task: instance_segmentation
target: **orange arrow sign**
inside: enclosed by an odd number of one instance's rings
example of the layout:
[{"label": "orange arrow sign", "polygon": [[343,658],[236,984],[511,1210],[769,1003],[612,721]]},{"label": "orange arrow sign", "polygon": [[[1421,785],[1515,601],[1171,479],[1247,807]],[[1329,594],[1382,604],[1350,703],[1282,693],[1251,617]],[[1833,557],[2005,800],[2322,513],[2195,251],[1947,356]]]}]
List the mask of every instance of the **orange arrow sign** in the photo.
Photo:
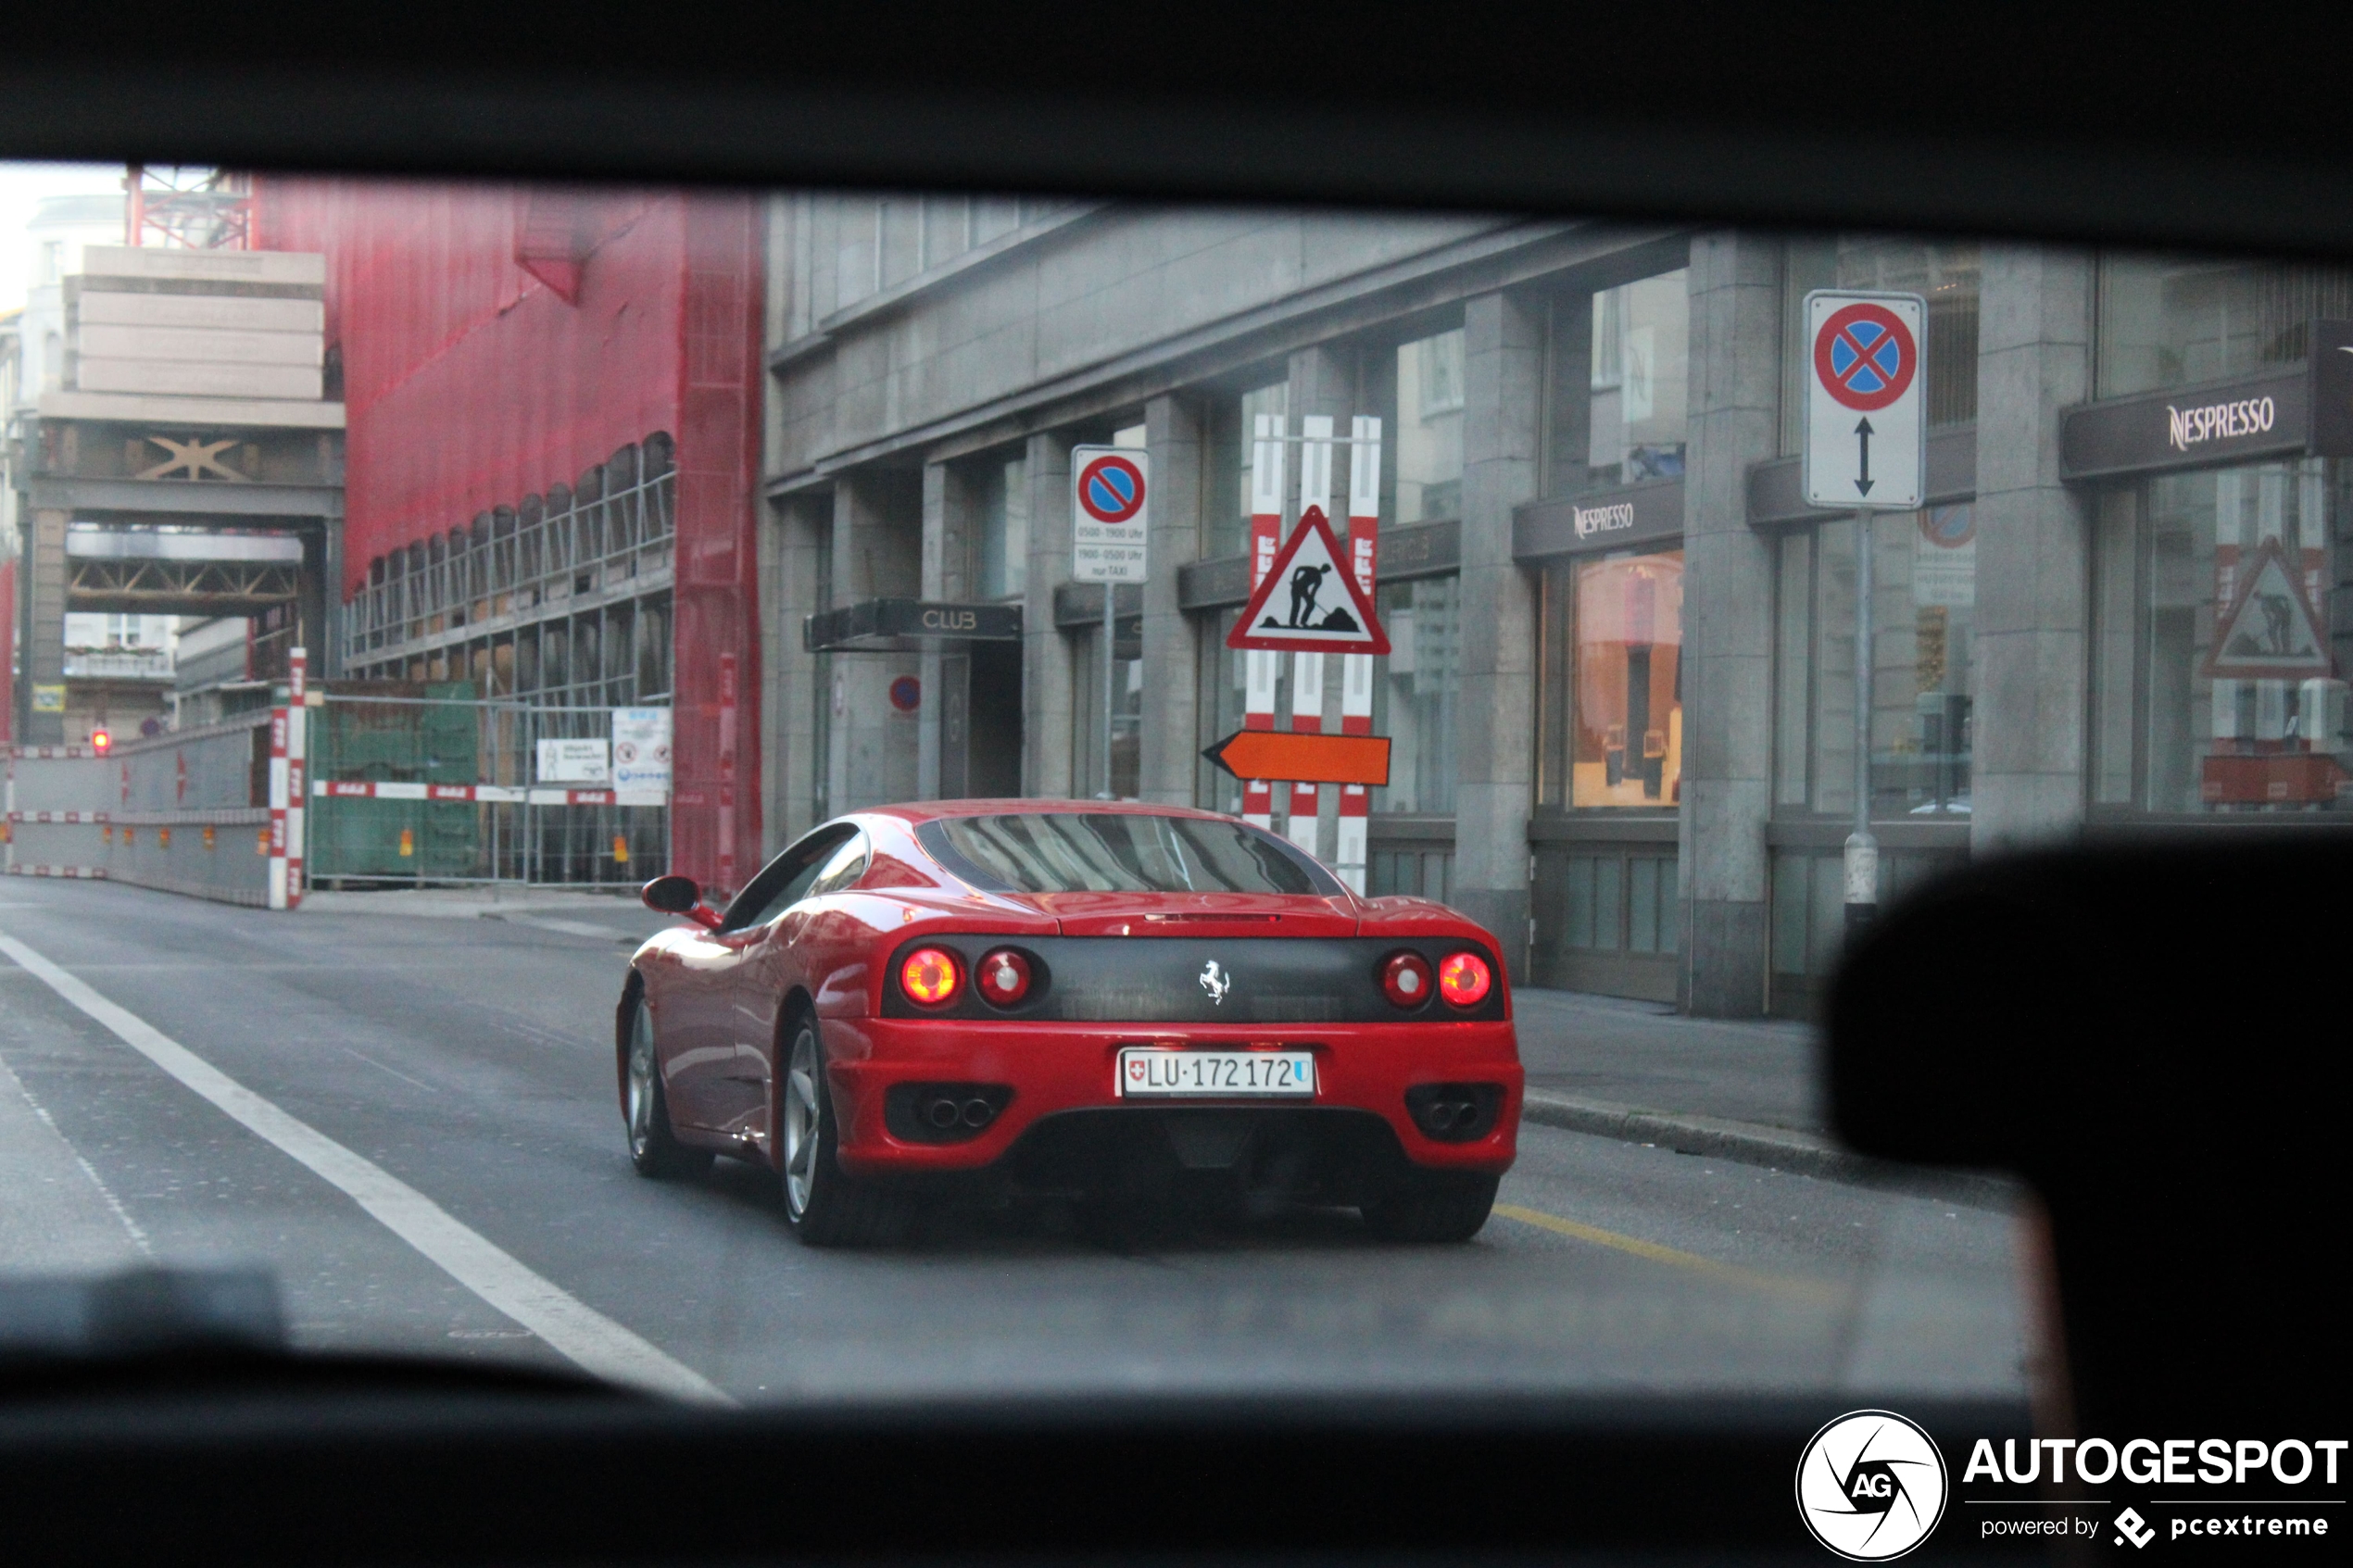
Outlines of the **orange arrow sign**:
[{"label": "orange arrow sign", "polygon": [[1238,779],[1386,786],[1389,781],[1390,742],[1387,737],[1244,730],[1227,736],[1203,751],[1202,756]]}]

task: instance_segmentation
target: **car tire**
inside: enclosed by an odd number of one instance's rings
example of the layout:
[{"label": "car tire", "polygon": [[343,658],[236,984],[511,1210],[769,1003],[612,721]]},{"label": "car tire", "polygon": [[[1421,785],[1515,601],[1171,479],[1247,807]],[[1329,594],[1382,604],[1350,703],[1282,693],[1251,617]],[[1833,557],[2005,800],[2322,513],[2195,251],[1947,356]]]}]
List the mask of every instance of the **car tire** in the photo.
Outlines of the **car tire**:
[{"label": "car tire", "polygon": [[1443,1244],[1466,1242],[1477,1235],[1487,1222],[1496,1198],[1501,1177],[1491,1174],[1423,1173],[1416,1174],[1378,1199],[1361,1206],[1366,1227],[1382,1240],[1416,1244]]},{"label": "car tire", "polygon": [[912,1196],[855,1180],[842,1171],[835,1156],[839,1135],[816,1022],[804,1016],[794,1023],[778,1096],[777,1158],[786,1221],[803,1245],[824,1248],[886,1247],[904,1240],[912,1227],[917,1207]]},{"label": "car tire", "polygon": [[628,1052],[623,1064],[623,1114],[631,1162],[639,1175],[650,1178],[699,1174],[712,1164],[713,1153],[680,1143],[674,1134],[658,1062],[651,1011],[641,992],[634,998]]}]

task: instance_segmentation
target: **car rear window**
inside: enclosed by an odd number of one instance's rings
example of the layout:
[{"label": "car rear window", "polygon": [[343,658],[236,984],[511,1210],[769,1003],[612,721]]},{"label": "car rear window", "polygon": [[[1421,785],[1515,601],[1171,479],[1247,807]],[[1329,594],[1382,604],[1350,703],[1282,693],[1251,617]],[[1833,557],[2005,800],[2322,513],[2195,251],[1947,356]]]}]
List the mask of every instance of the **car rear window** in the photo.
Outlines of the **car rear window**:
[{"label": "car rear window", "polygon": [[1088,892],[1242,893],[1328,896],[1340,891],[1337,884],[1280,840],[1235,822],[1126,812],[1006,813],[942,819],[923,824],[918,838],[949,870],[986,889],[1038,894]]}]

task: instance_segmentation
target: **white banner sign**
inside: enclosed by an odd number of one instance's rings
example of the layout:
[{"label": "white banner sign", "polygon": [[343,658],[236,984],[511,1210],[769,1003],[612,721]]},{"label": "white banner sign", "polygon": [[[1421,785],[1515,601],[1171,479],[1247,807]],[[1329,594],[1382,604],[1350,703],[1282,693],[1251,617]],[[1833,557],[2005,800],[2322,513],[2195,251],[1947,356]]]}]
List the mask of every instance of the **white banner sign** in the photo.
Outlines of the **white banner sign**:
[{"label": "white banner sign", "polygon": [[1084,445],[1073,449],[1074,501],[1073,581],[1140,583],[1147,580],[1149,508],[1149,458],[1142,449]]},{"label": "white banner sign", "polygon": [[667,708],[616,708],[612,713],[612,783],[617,789],[668,791],[672,786],[672,710]]},{"label": "white banner sign", "polygon": [[542,784],[608,784],[610,775],[610,746],[604,738],[591,739],[540,739],[536,744],[537,781]]}]

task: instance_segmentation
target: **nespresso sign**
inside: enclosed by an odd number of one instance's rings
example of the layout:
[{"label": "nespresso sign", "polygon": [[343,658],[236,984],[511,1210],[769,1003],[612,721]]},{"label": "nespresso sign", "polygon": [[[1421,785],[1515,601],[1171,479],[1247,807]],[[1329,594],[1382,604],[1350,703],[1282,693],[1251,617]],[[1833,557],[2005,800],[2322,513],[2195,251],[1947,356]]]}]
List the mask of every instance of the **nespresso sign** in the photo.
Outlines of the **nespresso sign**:
[{"label": "nespresso sign", "polygon": [[2322,320],[2310,322],[2306,363],[2287,366],[2228,383],[2086,403],[2063,411],[2061,419],[2061,477],[2075,481],[2304,455],[2353,457],[2353,321]]},{"label": "nespresso sign", "polygon": [[1514,512],[1514,551],[1516,558],[1531,559],[1579,551],[1607,549],[1675,538],[1682,533],[1684,488],[1680,481],[1647,483],[1579,497],[1538,501],[1522,505]]}]

